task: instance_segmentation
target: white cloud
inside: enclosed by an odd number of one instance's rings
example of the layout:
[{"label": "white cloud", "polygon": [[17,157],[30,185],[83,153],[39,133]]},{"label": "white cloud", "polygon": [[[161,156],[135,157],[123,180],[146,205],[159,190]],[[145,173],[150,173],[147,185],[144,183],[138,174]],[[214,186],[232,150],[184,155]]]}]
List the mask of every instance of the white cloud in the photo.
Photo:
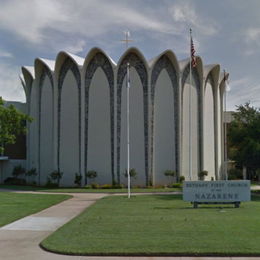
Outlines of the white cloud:
[{"label": "white cloud", "polygon": [[118,27],[130,27],[136,30],[143,29],[158,31],[163,32],[168,32],[172,31],[170,25],[161,21],[153,15],[146,14],[143,9],[134,9],[129,2],[122,3],[122,1],[88,0],[84,1],[80,0],[71,1],[65,0],[22,0],[11,0],[1,3],[0,16],[0,28],[7,30],[27,41],[36,44],[47,42],[54,39],[60,33],[68,33],[78,37],[91,37],[118,30]]},{"label": "white cloud", "polygon": [[44,37],[44,29],[49,28],[55,27],[59,22],[65,22],[65,16],[63,15],[61,2],[49,0],[22,0],[24,1],[16,0],[10,0],[8,1],[1,2],[0,17],[0,28],[10,31],[16,35],[30,42],[34,43],[38,43],[43,41]]},{"label": "white cloud", "polygon": [[253,81],[248,78],[249,77],[245,77],[240,79],[233,81],[230,83],[231,87],[231,91],[227,93],[228,103],[228,108],[233,110],[236,105],[244,104],[250,100],[251,104],[259,107],[260,105],[260,85],[251,82]]},{"label": "white cloud", "polygon": [[13,54],[7,51],[3,50],[0,49],[0,57],[5,58],[13,58]]},{"label": "white cloud", "polygon": [[211,36],[217,33],[218,31],[218,25],[212,20],[210,18],[204,17],[196,12],[195,8],[192,2],[182,1],[176,3],[171,6],[169,10],[172,16],[172,17],[179,27],[180,26],[181,26],[187,29],[188,28],[192,28],[197,31],[203,35]]},{"label": "white cloud", "polygon": [[241,33],[243,41],[245,45],[245,47],[244,54],[247,56],[254,55],[254,54],[259,52],[260,42],[260,27],[251,27],[246,29]]},{"label": "white cloud", "polygon": [[77,54],[83,51],[86,46],[86,42],[84,40],[80,40],[75,42],[74,41],[74,45],[73,43],[70,45],[65,46],[67,45],[65,45],[62,49],[65,51],[67,51],[71,53]]},{"label": "white cloud", "polygon": [[23,88],[19,79],[19,72],[20,68],[5,64],[0,64],[0,96],[1,96],[6,100],[12,100],[25,102],[25,96]]}]

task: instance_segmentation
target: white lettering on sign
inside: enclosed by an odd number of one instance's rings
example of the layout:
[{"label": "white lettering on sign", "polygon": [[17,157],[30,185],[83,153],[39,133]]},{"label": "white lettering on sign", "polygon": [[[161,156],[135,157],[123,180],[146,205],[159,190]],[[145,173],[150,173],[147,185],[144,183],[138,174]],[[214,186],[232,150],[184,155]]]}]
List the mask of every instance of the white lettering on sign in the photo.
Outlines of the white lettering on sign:
[{"label": "white lettering on sign", "polygon": [[193,202],[236,202],[249,201],[251,200],[250,185],[250,180],[242,180],[240,181],[185,181],[183,184],[183,200]]}]

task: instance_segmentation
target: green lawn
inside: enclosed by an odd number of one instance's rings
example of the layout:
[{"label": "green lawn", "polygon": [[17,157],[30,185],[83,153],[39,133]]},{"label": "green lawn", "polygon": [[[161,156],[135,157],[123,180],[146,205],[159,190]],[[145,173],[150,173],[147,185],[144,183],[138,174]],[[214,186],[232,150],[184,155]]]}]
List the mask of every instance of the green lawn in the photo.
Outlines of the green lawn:
[{"label": "green lawn", "polygon": [[[78,187],[72,188],[50,188],[33,186],[29,186],[11,185],[0,185],[0,188],[14,190],[38,191],[45,192],[69,193],[126,193],[128,192],[127,188],[117,189],[105,189],[77,188]],[[156,192],[170,192],[181,191],[181,189],[179,188],[134,188],[130,190],[132,191],[131,192],[137,193]]]},{"label": "green lawn", "polygon": [[231,205],[216,206],[202,205],[197,209],[193,209],[190,203],[183,202],[180,195],[142,195],[128,199],[124,196],[111,196],[102,199],[43,241],[41,245],[48,250],[68,254],[105,255],[168,255],[181,254],[185,255],[194,254],[209,255],[213,254],[220,255],[243,255],[260,254],[260,197],[253,197],[252,202],[242,203],[240,208],[235,208]]},{"label": "green lawn", "polygon": [[63,201],[71,197],[72,196],[66,195],[60,195],[38,194],[23,194],[4,192],[0,192],[0,226],[2,226],[12,222],[16,220],[37,212]]}]

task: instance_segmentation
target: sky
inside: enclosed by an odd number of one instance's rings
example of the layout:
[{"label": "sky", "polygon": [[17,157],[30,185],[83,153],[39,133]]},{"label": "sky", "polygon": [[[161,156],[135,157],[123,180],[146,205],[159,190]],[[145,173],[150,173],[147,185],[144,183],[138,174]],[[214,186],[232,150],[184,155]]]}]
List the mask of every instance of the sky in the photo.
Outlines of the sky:
[{"label": "sky", "polygon": [[189,57],[189,28],[193,29],[193,37],[196,54],[200,56],[205,64],[218,64],[230,74],[229,81],[230,90],[227,95],[227,110],[235,110],[236,106],[249,101],[253,106],[260,107],[260,13],[260,0],[129,0],[0,0],[0,96],[7,100],[25,101],[25,95],[19,79],[21,71],[21,66],[33,66],[35,58],[40,57],[54,60],[60,51],[67,51],[82,57],[86,57],[88,51],[94,47],[102,48],[116,63],[125,50],[125,46],[121,41],[124,37],[123,31],[129,30],[133,41],[130,46],[138,47],[148,61],[167,49],[171,49],[180,61]]}]

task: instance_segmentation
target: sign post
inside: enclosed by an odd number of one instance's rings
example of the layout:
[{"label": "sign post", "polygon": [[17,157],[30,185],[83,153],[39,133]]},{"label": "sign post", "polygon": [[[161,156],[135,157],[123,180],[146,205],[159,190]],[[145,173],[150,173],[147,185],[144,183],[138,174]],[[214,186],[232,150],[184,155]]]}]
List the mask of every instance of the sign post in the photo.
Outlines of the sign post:
[{"label": "sign post", "polygon": [[183,200],[193,203],[195,209],[199,204],[235,204],[235,207],[239,207],[240,203],[251,200],[250,185],[250,180],[242,180],[240,181],[185,181],[183,184]]}]

